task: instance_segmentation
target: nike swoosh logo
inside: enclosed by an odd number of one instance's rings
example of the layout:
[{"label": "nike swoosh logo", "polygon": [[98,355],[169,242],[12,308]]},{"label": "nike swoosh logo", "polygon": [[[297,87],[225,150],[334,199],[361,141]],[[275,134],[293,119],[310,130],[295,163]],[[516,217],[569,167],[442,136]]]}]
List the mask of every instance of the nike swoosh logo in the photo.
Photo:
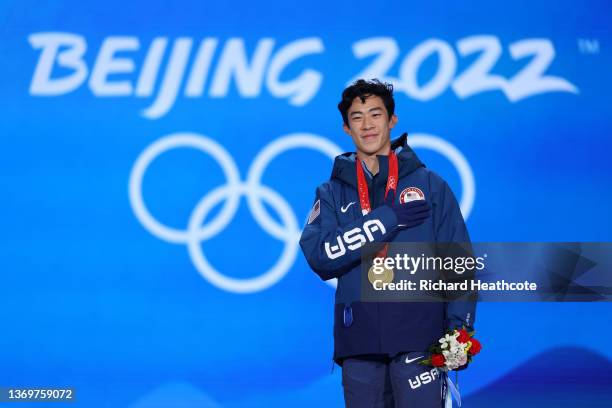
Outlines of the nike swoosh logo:
[{"label": "nike swoosh logo", "polygon": [[346,213],[346,212],[351,205],[355,203],[356,202],[352,202],[348,204],[349,205],[343,206],[341,207],[341,211],[342,213]]},{"label": "nike swoosh logo", "polygon": [[425,356],[420,356],[412,359],[408,359],[408,358],[407,356],[405,361],[407,365],[408,364],[420,359],[421,359]]}]

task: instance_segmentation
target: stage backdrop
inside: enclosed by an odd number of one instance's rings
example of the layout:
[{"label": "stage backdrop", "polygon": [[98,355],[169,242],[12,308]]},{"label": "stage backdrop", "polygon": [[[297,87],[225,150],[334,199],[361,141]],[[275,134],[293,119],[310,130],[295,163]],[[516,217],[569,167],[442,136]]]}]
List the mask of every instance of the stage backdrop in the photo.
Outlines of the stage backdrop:
[{"label": "stage backdrop", "polygon": [[[5,0],[0,7],[1,257],[0,312],[0,386],[75,386],[80,407],[144,407],[342,406],[339,369],[331,373],[333,285],[321,281],[309,269],[296,243],[318,186],[329,177],[333,155],[352,149],[336,107],[342,89],[356,78],[380,78],[394,83],[399,122],[392,135],[409,132],[409,141],[426,165],[447,179],[458,198],[474,241],[612,241],[611,40],[611,8],[607,1],[422,2],[351,2],[74,1]],[[611,394],[610,304],[527,303],[521,304],[488,303],[479,305],[476,327],[485,349],[460,380],[465,406],[509,406],[603,406]]]}]

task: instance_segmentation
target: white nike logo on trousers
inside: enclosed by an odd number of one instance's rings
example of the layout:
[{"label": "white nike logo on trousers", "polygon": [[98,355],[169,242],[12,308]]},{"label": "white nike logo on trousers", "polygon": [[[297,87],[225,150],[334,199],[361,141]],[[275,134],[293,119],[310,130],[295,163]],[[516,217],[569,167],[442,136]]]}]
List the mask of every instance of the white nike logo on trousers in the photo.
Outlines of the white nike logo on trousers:
[{"label": "white nike logo on trousers", "polygon": [[408,359],[408,358],[407,356],[405,361],[407,365],[408,364],[415,361],[423,358],[425,356],[420,356],[412,359]]}]

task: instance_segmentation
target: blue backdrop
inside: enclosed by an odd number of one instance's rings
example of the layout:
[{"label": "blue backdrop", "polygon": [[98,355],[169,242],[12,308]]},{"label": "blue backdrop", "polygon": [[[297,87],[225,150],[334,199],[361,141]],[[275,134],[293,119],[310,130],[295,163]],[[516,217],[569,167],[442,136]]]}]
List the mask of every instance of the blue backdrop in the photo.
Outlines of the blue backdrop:
[{"label": "blue backdrop", "polygon": [[[332,155],[353,149],[336,108],[343,87],[357,77],[378,77],[395,82],[398,122],[394,136],[406,131],[421,160],[448,180],[460,201],[474,241],[608,241],[612,240],[611,82],[611,9],[607,1],[479,1],[429,5],[425,2],[222,2],[156,1],[52,2],[5,0],[0,7],[0,109],[2,210],[2,270],[0,292],[0,386],[73,386],[83,407],[139,407],[342,406],[339,370],[331,373],[333,288],[312,274],[297,247],[297,238],[312,203],[315,187],[329,177]],[[484,351],[459,380],[466,406],[490,407],[494,398],[504,398],[496,406],[605,406],[612,396],[612,351],[604,341],[610,336],[610,304],[488,303],[478,306],[477,329]]]}]

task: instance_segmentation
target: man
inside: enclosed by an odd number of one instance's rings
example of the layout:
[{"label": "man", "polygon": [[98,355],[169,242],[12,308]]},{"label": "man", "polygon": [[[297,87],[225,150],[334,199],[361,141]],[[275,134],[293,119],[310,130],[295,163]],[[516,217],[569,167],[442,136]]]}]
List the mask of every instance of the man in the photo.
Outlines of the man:
[{"label": "man", "polygon": [[336,156],[330,180],[317,187],[315,201],[300,240],[300,245],[310,266],[324,280],[338,278],[334,316],[334,361],[343,367],[342,380],[346,405],[350,407],[442,407],[442,383],[438,371],[417,363],[427,357],[427,348],[440,338],[448,328],[473,327],[476,305],[472,302],[363,302],[354,296],[361,284],[361,243],[369,242],[469,242],[469,237],[457,202],[447,183],[423,165],[408,145],[406,134],[391,142],[390,135],[398,120],[394,112],[393,86],[376,80],[358,80],[343,91],[338,107],[342,115],[344,131],[352,138],[356,151]]}]

